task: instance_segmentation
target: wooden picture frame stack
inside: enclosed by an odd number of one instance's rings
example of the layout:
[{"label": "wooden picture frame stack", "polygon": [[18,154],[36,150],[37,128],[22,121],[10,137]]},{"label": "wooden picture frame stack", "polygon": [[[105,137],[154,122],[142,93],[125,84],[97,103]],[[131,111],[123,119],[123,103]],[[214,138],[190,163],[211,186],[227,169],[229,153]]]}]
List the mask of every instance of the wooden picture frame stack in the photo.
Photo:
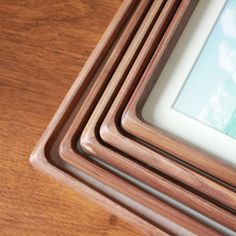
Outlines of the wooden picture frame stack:
[{"label": "wooden picture frame stack", "polygon": [[[152,137],[147,133],[156,131],[141,120],[137,112],[145,100],[155,79],[159,75],[199,0],[128,0],[123,2],[120,8],[63,101],[54,117],[33,151],[30,160],[34,166],[52,177],[101,204],[115,214],[123,218],[146,235],[222,235],[222,231],[217,229],[170,204],[148,190],[150,188],[161,192],[216,222],[232,231],[236,231],[236,220],[235,216],[236,204],[235,186],[227,186],[221,183],[226,179],[218,180],[209,176],[219,177],[211,171],[207,171],[195,163],[189,162],[186,157],[189,152],[179,156],[184,146],[163,136],[164,142],[158,143],[157,139],[151,141]],[[231,177],[235,176],[236,172],[227,168],[228,172]],[[230,185],[236,180],[232,179],[226,183]],[[215,164],[209,160],[210,166]],[[179,158],[185,161],[180,163]],[[168,143],[174,144],[168,147]]]}]

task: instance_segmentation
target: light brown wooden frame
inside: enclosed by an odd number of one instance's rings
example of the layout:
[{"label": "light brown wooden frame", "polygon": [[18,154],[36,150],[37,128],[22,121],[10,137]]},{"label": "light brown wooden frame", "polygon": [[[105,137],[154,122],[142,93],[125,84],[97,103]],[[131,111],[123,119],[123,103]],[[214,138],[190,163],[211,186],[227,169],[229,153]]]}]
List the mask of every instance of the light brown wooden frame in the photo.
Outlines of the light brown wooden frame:
[{"label": "light brown wooden frame", "polygon": [[122,117],[122,126],[124,130],[143,141],[162,151],[171,155],[175,158],[193,166],[204,172],[209,175],[222,181],[225,183],[234,187],[233,191],[235,192],[236,182],[236,169],[231,166],[196,148],[179,139],[171,137],[168,133],[164,132],[148,123],[142,118],[141,113],[142,108],[152,88],[156,82],[161,72],[159,68],[157,70],[154,64],[153,66],[151,66],[143,77],[139,85],[132,96],[126,108]]},{"label": "light brown wooden frame", "polygon": [[[201,212],[216,219],[219,222],[229,227],[235,228],[234,219],[234,215],[211,203],[196,195],[195,194],[183,189],[177,185],[172,183],[168,180],[149,171],[134,163],[125,157],[121,156],[113,151],[108,149],[100,144],[101,143],[94,138],[97,134],[96,133],[97,125],[96,128],[93,124],[94,130],[94,134],[93,139],[89,141],[92,146],[89,146],[89,153],[94,155],[101,159],[108,161],[123,170],[127,173],[135,177],[140,179],[140,175],[144,178],[144,182],[145,182],[171,195],[176,197],[179,200],[198,209]],[[62,158],[73,164],[77,166],[79,165],[79,157],[78,150],[76,154],[76,138],[80,135],[82,128],[83,124],[81,123],[83,120],[84,109],[82,109],[77,115],[75,119],[63,141],[61,150]],[[94,90],[92,88],[90,95],[94,94]],[[83,133],[87,136],[87,130]],[[194,199],[194,202],[193,202],[189,199]],[[222,215],[222,218],[217,216]]]},{"label": "light brown wooden frame", "polygon": [[[59,144],[70,124],[80,104],[78,100],[82,95],[86,95],[85,89],[91,81],[97,70],[96,69],[99,65],[103,64],[101,60],[114,39],[116,29],[121,22],[113,22],[114,25],[110,27],[107,33],[92,55],[77,79],[45,132],[36,147],[31,156],[31,161],[36,167],[75,189],[77,191],[84,191],[84,193],[95,194],[91,198],[100,203],[108,204],[105,206],[117,215],[121,216],[148,235],[169,235],[169,233],[183,235],[192,234],[189,232],[195,232],[214,235],[219,235],[217,232],[187,216],[174,208],[153,197],[136,187],[132,185],[88,160],[87,158],[80,162],[81,166],[78,168],[98,179],[102,179],[98,176],[102,176],[104,181],[121,192],[125,192],[125,195],[129,197],[132,196],[134,200],[141,201],[144,205],[149,206],[154,210],[155,208],[157,214],[156,221],[151,217],[144,216],[135,209],[131,209],[127,201],[123,202],[119,200],[119,196],[117,198],[112,197],[105,193],[107,199],[103,197],[82,183],[85,180],[75,180],[72,176],[68,174],[66,169],[61,170],[55,166],[55,158],[60,161],[59,150]],[[97,191],[102,192],[102,189],[96,188]],[[196,225],[200,228],[195,229]],[[123,4],[126,6],[130,4]],[[134,211],[137,215],[133,214]]]}]

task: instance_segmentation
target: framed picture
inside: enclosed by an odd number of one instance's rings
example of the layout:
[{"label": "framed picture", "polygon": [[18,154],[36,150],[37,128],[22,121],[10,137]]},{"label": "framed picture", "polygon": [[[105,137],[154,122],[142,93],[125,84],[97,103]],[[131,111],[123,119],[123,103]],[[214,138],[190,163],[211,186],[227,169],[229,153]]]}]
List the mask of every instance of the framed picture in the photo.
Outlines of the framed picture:
[{"label": "framed picture", "polygon": [[[155,15],[149,14],[148,9],[150,9],[151,1],[142,0],[140,4],[136,1],[125,1],[120,11],[115,19],[108,29],[85,66],[81,74],[77,78],[62,104],[31,155],[31,162],[37,168],[72,188],[76,191],[85,195],[106,208],[129,222],[135,228],[139,228],[145,235],[167,235],[174,234],[178,235],[193,234],[219,235],[218,231],[230,231],[211,221],[208,225],[202,222],[202,217],[197,221],[193,211],[193,218],[188,212],[184,213],[175,206],[179,206],[178,202],[164,200],[159,195],[148,192],[145,188],[127,175],[120,172],[110,165],[103,164],[94,158],[82,152],[69,153],[72,157],[70,162],[65,162],[60,154],[60,146],[65,135],[69,131],[74,119],[77,120],[77,115],[88,97],[90,99],[89,93],[90,89],[97,78],[96,75],[97,71],[103,75],[102,70],[110,65],[114,69],[118,63],[115,63],[114,57],[122,53],[119,52],[132,38],[131,29],[142,23],[142,15],[146,14],[155,21]],[[151,9],[159,12],[163,11],[162,7],[165,0],[161,1],[157,0]],[[127,18],[131,14],[130,10],[135,6],[138,6],[129,22]],[[174,11],[167,11],[168,9],[163,12],[172,19]],[[172,7],[178,5],[179,0],[172,0],[170,1]],[[96,101],[86,106],[87,110],[91,106],[96,106]],[[121,30],[124,29],[122,36],[115,40]],[[146,37],[142,34],[137,34],[139,38]],[[106,54],[109,54],[109,59],[106,61]],[[188,4],[186,4],[186,11],[189,11]],[[190,0],[184,0],[191,5]],[[111,53],[111,48],[113,49],[115,53]],[[73,163],[73,156],[76,158]],[[181,8],[181,13],[185,10]],[[123,23],[128,21],[128,25]],[[185,210],[185,205],[181,207]],[[77,158],[74,154],[78,154]]]},{"label": "framed picture", "polygon": [[[216,157],[232,165],[236,166],[236,160],[235,156],[236,150],[236,60],[236,2],[233,0],[223,0],[219,1],[212,1],[211,9],[203,17],[198,25],[194,26],[194,34],[192,34],[192,27],[187,29],[179,42],[158,81],[155,87],[148,98],[142,112],[144,119],[155,126],[191,143],[212,154]],[[204,23],[204,27],[200,26]]]},{"label": "framed picture", "polygon": [[134,136],[184,162],[193,166],[207,175],[218,179],[228,185],[236,187],[236,162],[234,156],[236,149],[234,120],[236,103],[235,94],[234,63],[236,54],[234,50],[235,42],[234,33],[235,25],[236,3],[232,0],[223,0],[200,1],[171,55],[169,59],[164,62],[165,66],[163,70],[159,67],[149,69],[136,89],[124,111],[122,118],[122,128]]}]

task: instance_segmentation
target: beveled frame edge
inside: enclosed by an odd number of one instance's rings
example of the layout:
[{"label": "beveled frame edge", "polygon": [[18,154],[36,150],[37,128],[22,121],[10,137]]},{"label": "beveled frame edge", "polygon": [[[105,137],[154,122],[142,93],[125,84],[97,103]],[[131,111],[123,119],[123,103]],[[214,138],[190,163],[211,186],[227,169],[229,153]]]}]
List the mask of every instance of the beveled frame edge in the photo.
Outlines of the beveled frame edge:
[{"label": "beveled frame edge", "polygon": [[[191,187],[191,185],[195,186],[195,190],[200,188],[205,194],[207,194],[212,197],[217,199],[219,203],[224,203],[225,205],[234,209],[235,207],[235,196],[232,191],[216,183],[211,180],[200,174],[196,176],[196,172],[185,167],[177,163],[172,161],[167,158],[165,160],[165,164],[164,161],[163,156],[160,155],[159,162],[157,160],[153,160],[153,163],[156,163],[156,166],[159,166],[162,162],[162,171],[169,169],[168,171],[175,170],[175,174],[172,178],[179,178]],[[90,123],[90,128],[84,131],[84,135],[82,134],[80,141],[82,145],[81,146],[84,151],[91,154],[95,155],[100,151],[100,158],[104,158],[105,154],[100,150],[98,151],[99,146],[100,142],[96,142],[97,135],[96,132],[96,127],[92,128],[92,126]],[[117,163],[117,155],[115,159],[114,153],[108,153],[110,159],[113,155],[115,161],[116,158],[116,165],[120,168],[125,168],[119,163]],[[184,170],[184,175],[179,175],[179,170],[182,174]],[[131,152],[128,154],[132,156]],[[165,167],[163,166],[168,165]],[[142,157],[145,158],[145,156]],[[127,173],[127,168],[126,171]]]},{"label": "beveled frame edge", "polygon": [[[46,169],[45,168],[45,163],[49,163],[45,156],[48,151],[49,150],[45,150],[51,145],[51,139],[49,138],[55,138],[55,132],[54,128],[60,129],[60,125],[64,122],[66,118],[66,114],[64,114],[64,113],[68,113],[68,106],[73,108],[74,103],[72,102],[71,101],[72,105],[67,101],[71,99],[71,97],[73,93],[67,95],[63,103],[65,106],[61,105],[58,112],[57,112],[49,126],[45,132],[39,143],[36,147],[31,156],[31,161],[32,161],[34,165],[36,162],[38,168],[48,173]],[[169,221],[164,222],[162,217],[160,217],[160,220],[161,224],[165,223],[164,224],[169,227],[172,223],[173,222]],[[54,168],[55,172],[52,174],[59,174],[58,169],[51,165],[51,163],[50,162],[50,166],[51,172]],[[73,86],[74,86],[76,83],[78,87],[80,85],[80,89],[82,90],[83,89],[85,85],[80,83],[78,86],[77,81],[79,83],[78,79],[77,79]],[[162,232],[158,229],[158,231],[152,232],[148,235],[158,235]],[[219,235],[216,233],[212,230],[209,229],[205,231],[209,233],[210,233],[214,235]],[[59,120],[57,121],[60,123],[54,123],[56,122],[55,117],[58,115]],[[179,231],[185,234],[187,230],[183,229]],[[143,229],[144,225],[142,223],[139,227]],[[60,113],[60,109],[64,110],[64,112]],[[162,210],[166,211],[166,207],[165,206]],[[173,208],[172,208],[170,213],[169,214],[173,212]],[[148,229],[144,232],[151,231]],[[173,215],[172,218],[176,216],[174,215]],[[203,228],[203,233],[205,230]],[[72,89],[69,91],[73,91]],[[144,196],[142,197],[145,197],[145,193]],[[207,229],[207,227],[204,228]],[[45,159],[40,159],[43,158]]]},{"label": "beveled frame edge", "polygon": [[[196,195],[193,191],[190,195],[188,190],[182,190],[179,188],[174,191],[170,188],[166,187],[166,185],[174,187],[172,183],[167,179],[165,180],[168,182],[163,183],[163,189],[166,194],[170,194],[175,195],[174,199],[177,199],[185,204],[206,215],[210,218],[220,223],[233,230],[236,230],[236,226],[235,215],[207,201],[200,196],[196,199]],[[119,118],[114,114],[118,111],[114,109],[108,111],[114,116],[110,117],[106,117],[103,122],[99,130],[101,138],[106,142],[116,148],[119,146],[119,150],[127,153],[127,150],[130,155],[136,148],[134,142],[133,145],[129,145],[129,140],[124,134],[119,131]],[[120,100],[116,101],[116,106],[120,105]],[[146,155],[140,151],[140,155]],[[95,137],[92,141],[95,142]],[[126,148],[123,147],[127,144]],[[90,148],[93,149],[92,145]],[[117,99],[119,95],[115,98]],[[114,103],[111,105],[114,106]],[[137,152],[140,150],[136,150]],[[178,196],[177,191],[179,194]]]},{"label": "beveled frame edge", "polygon": [[[77,149],[72,145],[71,141],[72,137],[70,135],[66,138],[68,138],[64,143],[64,145],[62,144],[61,152],[62,156],[62,158],[71,163],[76,162],[75,158],[74,157],[72,161],[72,156],[77,154],[73,153],[73,149]],[[228,226],[229,226],[232,224],[233,220],[232,215],[229,214],[229,215],[225,217],[228,218],[227,224],[225,221],[224,224]],[[221,223],[224,221],[224,212],[221,208],[217,208],[219,213],[221,213],[222,217],[220,218],[219,219]],[[210,208],[214,207],[211,203],[210,203],[205,204],[205,213],[209,211]],[[94,139],[91,140],[91,144],[98,145],[98,144],[96,141],[95,135],[94,134]],[[162,188],[165,188],[165,181],[162,180],[163,182]],[[172,190],[170,186],[169,190],[168,187],[166,188],[168,191]],[[193,195],[191,197],[189,196],[185,196],[187,197],[191,200]],[[105,154],[101,152],[101,156]],[[174,193],[176,192],[172,191],[173,194],[176,194]],[[182,197],[182,194],[181,193],[180,198]],[[204,204],[201,204],[202,208]],[[183,194],[183,191],[185,191],[184,189],[182,192]],[[178,191],[181,192],[181,190]],[[96,153],[95,154],[96,156]],[[201,197],[200,198],[201,200]]]},{"label": "beveled frame edge", "polygon": [[[73,164],[77,163],[77,167],[80,168],[81,162],[78,161],[78,157],[80,156],[75,157],[77,158],[72,157],[73,153],[73,152],[72,148],[70,151],[72,152],[66,154],[69,155],[66,157],[68,157],[67,161],[71,163],[75,163]],[[62,155],[63,149],[64,148],[61,148],[60,150]],[[172,232],[178,232],[177,228],[175,231]],[[196,222],[194,226],[196,229]],[[66,147],[65,146],[61,145],[63,146],[61,147]],[[154,201],[153,206],[155,203]],[[164,207],[167,208],[167,207],[168,206]],[[147,202],[147,197],[146,200]],[[186,220],[188,221],[187,218]],[[95,172],[94,174],[96,174]],[[203,230],[202,228],[201,230]]]},{"label": "beveled frame edge", "polygon": [[[180,139],[171,137],[167,132],[162,131],[158,128],[154,127],[143,119],[140,111],[141,111],[145,102],[147,98],[150,93],[152,87],[156,82],[152,75],[152,71],[146,72],[145,79],[151,82],[143,82],[135,91],[126,107],[126,108],[122,116],[121,123],[122,127],[125,131],[147,143],[149,143],[155,147],[162,150],[178,159],[180,159],[188,164],[190,164],[208,174],[222,181],[228,185],[233,186],[235,192],[236,182],[236,169],[227,164],[223,161],[217,160],[213,157],[194,147],[192,147],[185,142]],[[159,71],[157,77],[160,75],[161,71]],[[142,130],[142,132],[138,131]]]},{"label": "beveled frame edge", "polygon": [[122,205],[115,201],[106,197],[100,193],[100,190],[94,188],[80,180],[76,179],[51,163],[49,161],[46,156],[46,148],[48,144],[48,140],[53,136],[54,131],[63,119],[74,96],[79,88],[83,87],[83,82],[80,77],[86,78],[92,72],[96,65],[107,49],[109,42],[114,40],[114,36],[120,25],[124,20],[121,18],[128,13],[134,6],[137,1],[133,0],[134,1],[125,1],[121,6],[105,32],[94,50],[87,61],[80,74],[75,81],[46,129],[40,139],[37,143],[30,157],[31,164],[37,169],[55,179],[59,182],[69,187],[75,191],[84,195],[103,207],[107,210],[123,219],[142,232],[146,235],[170,235],[161,229],[159,229],[141,218]]}]

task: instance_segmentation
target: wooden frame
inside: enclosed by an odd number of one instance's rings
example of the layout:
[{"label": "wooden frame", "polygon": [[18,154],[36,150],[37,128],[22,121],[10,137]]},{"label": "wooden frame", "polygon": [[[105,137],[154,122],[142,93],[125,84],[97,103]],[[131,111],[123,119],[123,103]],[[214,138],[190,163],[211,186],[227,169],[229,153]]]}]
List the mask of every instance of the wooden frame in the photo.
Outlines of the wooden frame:
[{"label": "wooden frame", "polygon": [[[127,135],[127,137],[124,136],[117,126],[119,124],[122,111],[127,103],[129,98],[133,94],[133,89],[138,82],[137,74],[133,73],[129,75],[126,83],[117,96],[113,104],[100,128],[100,135],[105,142],[137,159],[142,161],[150,166],[162,171],[180,181],[213,198],[218,201],[235,210],[236,204],[236,197],[235,190],[222,185],[220,182],[213,179],[208,179],[207,175],[202,174],[194,174],[194,168],[189,169],[185,167],[181,167],[179,163],[174,160],[173,161],[164,153],[159,151],[159,153],[167,157],[160,160],[160,155],[157,154],[158,150],[151,150],[152,148],[145,147],[135,140],[134,140]],[[153,66],[151,62],[149,66],[153,68],[155,63],[155,68],[158,67],[158,74],[161,68],[165,63],[166,55],[163,56],[164,60],[157,54],[155,59],[153,61]],[[137,133],[141,130],[142,135],[146,132],[140,127],[136,127],[132,129]],[[145,75],[142,80],[145,81]],[[133,115],[137,114],[136,110]],[[123,96],[125,92],[127,95]]]},{"label": "wooden frame", "polygon": [[[105,204],[106,208],[129,221],[136,227],[148,235],[169,235],[169,233],[183,235],[195,232],[195,234],[205,233],[203,234],[219,235],[217,232],[187,216],[174,208],[166,204],[125,181],[101,167],[88,160],[88,157],[84,158],[79,169],[93,176],[97,179],[101,179],[110,186],[115,188],[121,193],[125,193],[125,195],[151,208],[156,211],[156,217],[153,217],[153,214],[149,215],[131,205],[128,200],[122,200],[118,193],[112,195],[112,190],[106,192],[100,187],[91,187],[91,183],[84,183],[89,181],[87,177],[83,177],[85,173],[81,172],[80,179],[75,179],[74,174],[69,173],[67,167],[63,168],[64,162],[59,166],[54,162],[60,161],[59,150],[59,145],[73,118],[80,105],[78,99],[86,95],[85,87],[88,87],[98,68],[104,64],[104,60],[105,54],[109,53],[109,49],[119,28],[124,21],[125,17],[137,1],[126,1],[119,12],[118,16],[122,15],[123,18],[116,17],[100,42],[64,100],[59,109],[34,150],[31,156],[31,161],[37,168],[76,190],[88,195],[100,204]],[[103,192],[104,197],[98,192]]]},{"label": "wooden frame", "polygon": [[79,193],[84,195],[99,204],[109,211],[125,220],[145,234],[148,235],[169,235],[168,233],[143,219],[132,212],[132,207],[130,207],[128,203],[123,203],[113,197],[106,196],[105,191],[94,186],[86,180],[79,176],[77,177],[65,167],[62,167],[66,164],[60,159],[59,152],[59,145],[60,141],[64,135],[65,129],[70,123],[74,115],[72,110],[77,108],[71,106],[77,102],[75,95],[78,94],[83,94],[84,88],[90,81],[95,72],[101,65],[109,51],[109,49],[120,32],[123,28],[125,23],[129,17],[138,1],[134,0],[124,2],[111,22],[103,36],[99,42],[83,68],[80,74],[69,91],[52,120],[34,149],[30,157],[30,161],[36,168]]},{"label": "wooden frame", "polygon": [[[233,186],[232,190],[235,194],[236,180],[236,169],[222,161],[218,160],[202,151],[187,144],[179,139],[172,137],[159,129],[154,127],[143,120],[140,112],[149,94],[152,87],[156,81],[161,72],[159,69],[155,71],[155,64],[151,69],[151,66],[143,77],[139,85],[132,96],[126,108],[122,117],[122,126],[127,132],[149,144],[158,149],[173,156],[177,159],[181,160],[188,164],[190,164],[195,167],[209,175],[222,181],[226,184]],[[235,209],[235,205],[230,207]]]},{"label": "wooden frame", "polygon": [[[155,188],[160,189],[170,195],[199,211],[207,215],[230,228],[235,228],[236,227],[234,222],[235,218],[233,214],[214,204],[209,202],[203,198],[189,191],[184,189],[173,183],[167,179],[165,179],[160,175],[153,173],[149,170],[147,170],[141,166],[128,159],[127,156],[123,156],[104,146],[96,139],[97,133],[97,122],[93,123],[88,123],[87,127],[94,130],[91,137],[90,134],[92,133],[85,129],[83,133],[87,143],[87,138],[89,135],[89,142],[87,148],[83,143],[83,135],[82,138],[82,148],[88,153],[96,156],[97,158],[102,159],[108,162],[134,177],[140,179],[140,175],[143,176],[141,180],[147,183]],[[85,111],[86,105],[80,111],[77,115],[66,135],[61,145],[61,154],[63,159],[78,167],[79,167],[80,156],[77,149],[76,152],[76,142],[78,137],[81,133],[85,122],[83,117],[86,113]],[[188,0],[183,4],[183,8],[186,7],[185,4],[188,5]],[[93,86],[89,95],[94,94]],[[192,201],[188,199],[194,199]],[[88,104],[90,97],[89,98],[87,104]],[[101,108],[96,108],[99,110]]]}]

